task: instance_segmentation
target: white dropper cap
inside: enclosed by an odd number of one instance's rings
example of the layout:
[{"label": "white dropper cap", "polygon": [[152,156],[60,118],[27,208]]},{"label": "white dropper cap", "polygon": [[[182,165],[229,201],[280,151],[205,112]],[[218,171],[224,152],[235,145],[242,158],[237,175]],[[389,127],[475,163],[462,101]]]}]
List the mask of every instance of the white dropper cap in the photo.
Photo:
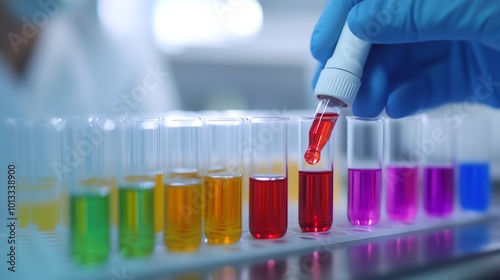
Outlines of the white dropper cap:
[{"label": "white dropper cap", "polygon": [[332,98],[338,99],[344,103],[344,107],[351,107],[361,84],[361,79],[363,68],[371,46],[371,44],[356,37],[350,30],[346,21],[344,25],[332,57],[328,60],[318,79],[314,92],[319,99]]}]

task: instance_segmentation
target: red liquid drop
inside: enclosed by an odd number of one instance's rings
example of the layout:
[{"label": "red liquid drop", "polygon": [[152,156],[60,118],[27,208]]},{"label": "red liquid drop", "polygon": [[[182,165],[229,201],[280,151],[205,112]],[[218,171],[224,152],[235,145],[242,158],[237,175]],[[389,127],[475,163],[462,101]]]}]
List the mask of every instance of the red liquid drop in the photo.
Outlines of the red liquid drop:
[{"label": "red liquid drop", "polygon": [[287,186],[287,178],[282,176],[260,176],[250,178],[249,195],[249,228],[253,237],[260,239],[266,239],[279,238],[285,235],[287,228],[287,210],[288,205]]},{"label": "red liquid drop", "polygon": [[333,171],[323,171],[311,172],[299,171],[299,224],[302,230],[306,232],[320,232],[329,230],[332,224],[333,218]]},{"label": "red liquid drop", "polygon": [[309,145],[307,150],[304,156],[305,160],[310,164],[314,164],[318,163],[320,159],[320,155],[323,148],[326,144],[330,138],[332,132],[336,123],[337,117],[338,119],[338,114],[334,113],[326,113],[322,114],[317,114],[313,122],[309,131]]}]

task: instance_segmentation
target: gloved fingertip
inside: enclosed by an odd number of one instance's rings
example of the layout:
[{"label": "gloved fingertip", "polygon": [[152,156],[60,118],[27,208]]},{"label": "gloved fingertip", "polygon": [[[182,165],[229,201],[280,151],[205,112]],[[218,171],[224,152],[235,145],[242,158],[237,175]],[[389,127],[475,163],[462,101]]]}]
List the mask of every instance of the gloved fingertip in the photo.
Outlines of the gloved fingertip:
[{"label": "gloved fingertip", "polygon": [[383,67],[379,66],[366,69],[367,71],[362,79],[362,84],[357,95],[352,108],[354,116],[365,117],[376,117],[382,112],[386,104],[388,89],[388,78]]},{"label": "gloved fingertip", "polygon": [[387,102],[386,111],[387,115],[392,118],[402,118],[414,114],[424,106],[425,98],[424,94],[426,93],[425,89],[421,85],[420,83],[408,83],[402,85],[389,95]]},{"label": "gloved fingertip", "polygon": [[367,104],[358,103],[360,102],[355,102],[352,107],[353,115],[359,117],[368,118],[372,118],[376,117],[382,112],[383,108],[379,108],[367,106],[364,106]]},{"label": "gloved fingertip", "polygon": [[366,29],[367,27],[366,23],[363,23],[363,22],[358,15],[357,8],[359,4],[355,6],[354,6],[350,13],[348,15],[347,20],[349,28],[354,35],[360,39],[365,41],[369,41],[369,37],[366,33]]}]

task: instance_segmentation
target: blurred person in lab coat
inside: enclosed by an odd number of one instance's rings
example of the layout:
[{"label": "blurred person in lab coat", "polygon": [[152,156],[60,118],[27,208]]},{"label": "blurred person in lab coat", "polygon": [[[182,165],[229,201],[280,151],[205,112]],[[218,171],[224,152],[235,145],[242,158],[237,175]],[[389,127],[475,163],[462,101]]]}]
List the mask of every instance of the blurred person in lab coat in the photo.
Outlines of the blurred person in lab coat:
[{"label": "blurred person in lab coat", "polygon": [[346,21],[354,35],[373,44],[364,68],[361,87],[352,108],[355,115],[366,117],[376,117],[384,109],[390,117],[399,118],[415,113],[422,109],[437,107],[446,103],[459,102],[466,102],[470,104],[486,104],[500,109],[500,2],[493,0],[455,0],[451,1],[417,0],[328,0],[314,30],[311,41],[311,53],[321,63],[313,83],[315,85],[320,71],[332,54],[343,26]]},{"label": "blurred person in lab coat", "polygon": [[160,116],[168,110],[179,109],[179,102],[173,78],[164,60],[159,57],[145,34],[131,34],[128,41],[115,39],[101,28],[97,13],[97,0],[0,0],[0,118],[10,117],[59,116],[57,117],[98,115],[115,116]]}]

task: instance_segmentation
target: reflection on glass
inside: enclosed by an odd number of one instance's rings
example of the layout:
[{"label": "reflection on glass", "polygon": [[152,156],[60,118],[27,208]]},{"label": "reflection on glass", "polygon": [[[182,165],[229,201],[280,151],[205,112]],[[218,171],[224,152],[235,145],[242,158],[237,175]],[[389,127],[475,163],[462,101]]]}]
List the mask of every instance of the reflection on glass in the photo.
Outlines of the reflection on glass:
[{"label": "reflection on glass", "polygon": [[464,254],[476,252],[481,250],[485,245],[489,244],[490,240],[490,225],[486,223],[485,224],[481,224],[466,226],[459,228],[458,233],[457,251]]},{"label": "reflection on glass", "polygon": [[418,258],[417,243],[417,238],[414,236],[408,236],[404,237],[399,237],[388,240],[385,243],[385,249],[386,263],[390,270],[395,270],[413,265],[417,262]]},{"label": "reflection on glass", "polygon": [[252,265],[250,268],[250,275],[249,279],[256,279],[263,280],[270,279],[268,280],[275,279],[283,279],[283,275],[285,274],[287,267],[286,260],[278,260],[270,259],[268,261]]},{"label": "reflection on glass", "polygon": [[453,255],[453,232],[449,229],[445,229],[440,231],[430,233],[424,236],[424,259],[428,262],[436,261],[445,259]]},{"label": "reflection on glass", "polygon": [[307,279],[315,280],[316,279],[327,279],[331,276],[332,270],[333,261],[332,256],[330,252],[320,252],[316,251],[311,254],[306,255],[300,258],[300,271],[302,275],[308,275]]},{"label": "reflection on glass", "polygon": [[204,278],[199,274],[195,272],[188,272],[183,274],[177,275],[172,279],[177,280],[200,280]]},{"label": "reflection on glass", "polygon": [[370,275],[377,275],[379,271],[381,264],[381,257],[380,259],[381,252],[380,243],[367,243],[360,245],[355,245],[348,248],[348,261],[349,267],[353,277],[365,276]]},{"label": "reflection on glass", "polygon": [[219,280],[234,280],[239,279],[239,274],[237,270],[234,267],[230,266],[225,266],[221,268],[214,270],[212,274],[212,278],[210,279]]}]

